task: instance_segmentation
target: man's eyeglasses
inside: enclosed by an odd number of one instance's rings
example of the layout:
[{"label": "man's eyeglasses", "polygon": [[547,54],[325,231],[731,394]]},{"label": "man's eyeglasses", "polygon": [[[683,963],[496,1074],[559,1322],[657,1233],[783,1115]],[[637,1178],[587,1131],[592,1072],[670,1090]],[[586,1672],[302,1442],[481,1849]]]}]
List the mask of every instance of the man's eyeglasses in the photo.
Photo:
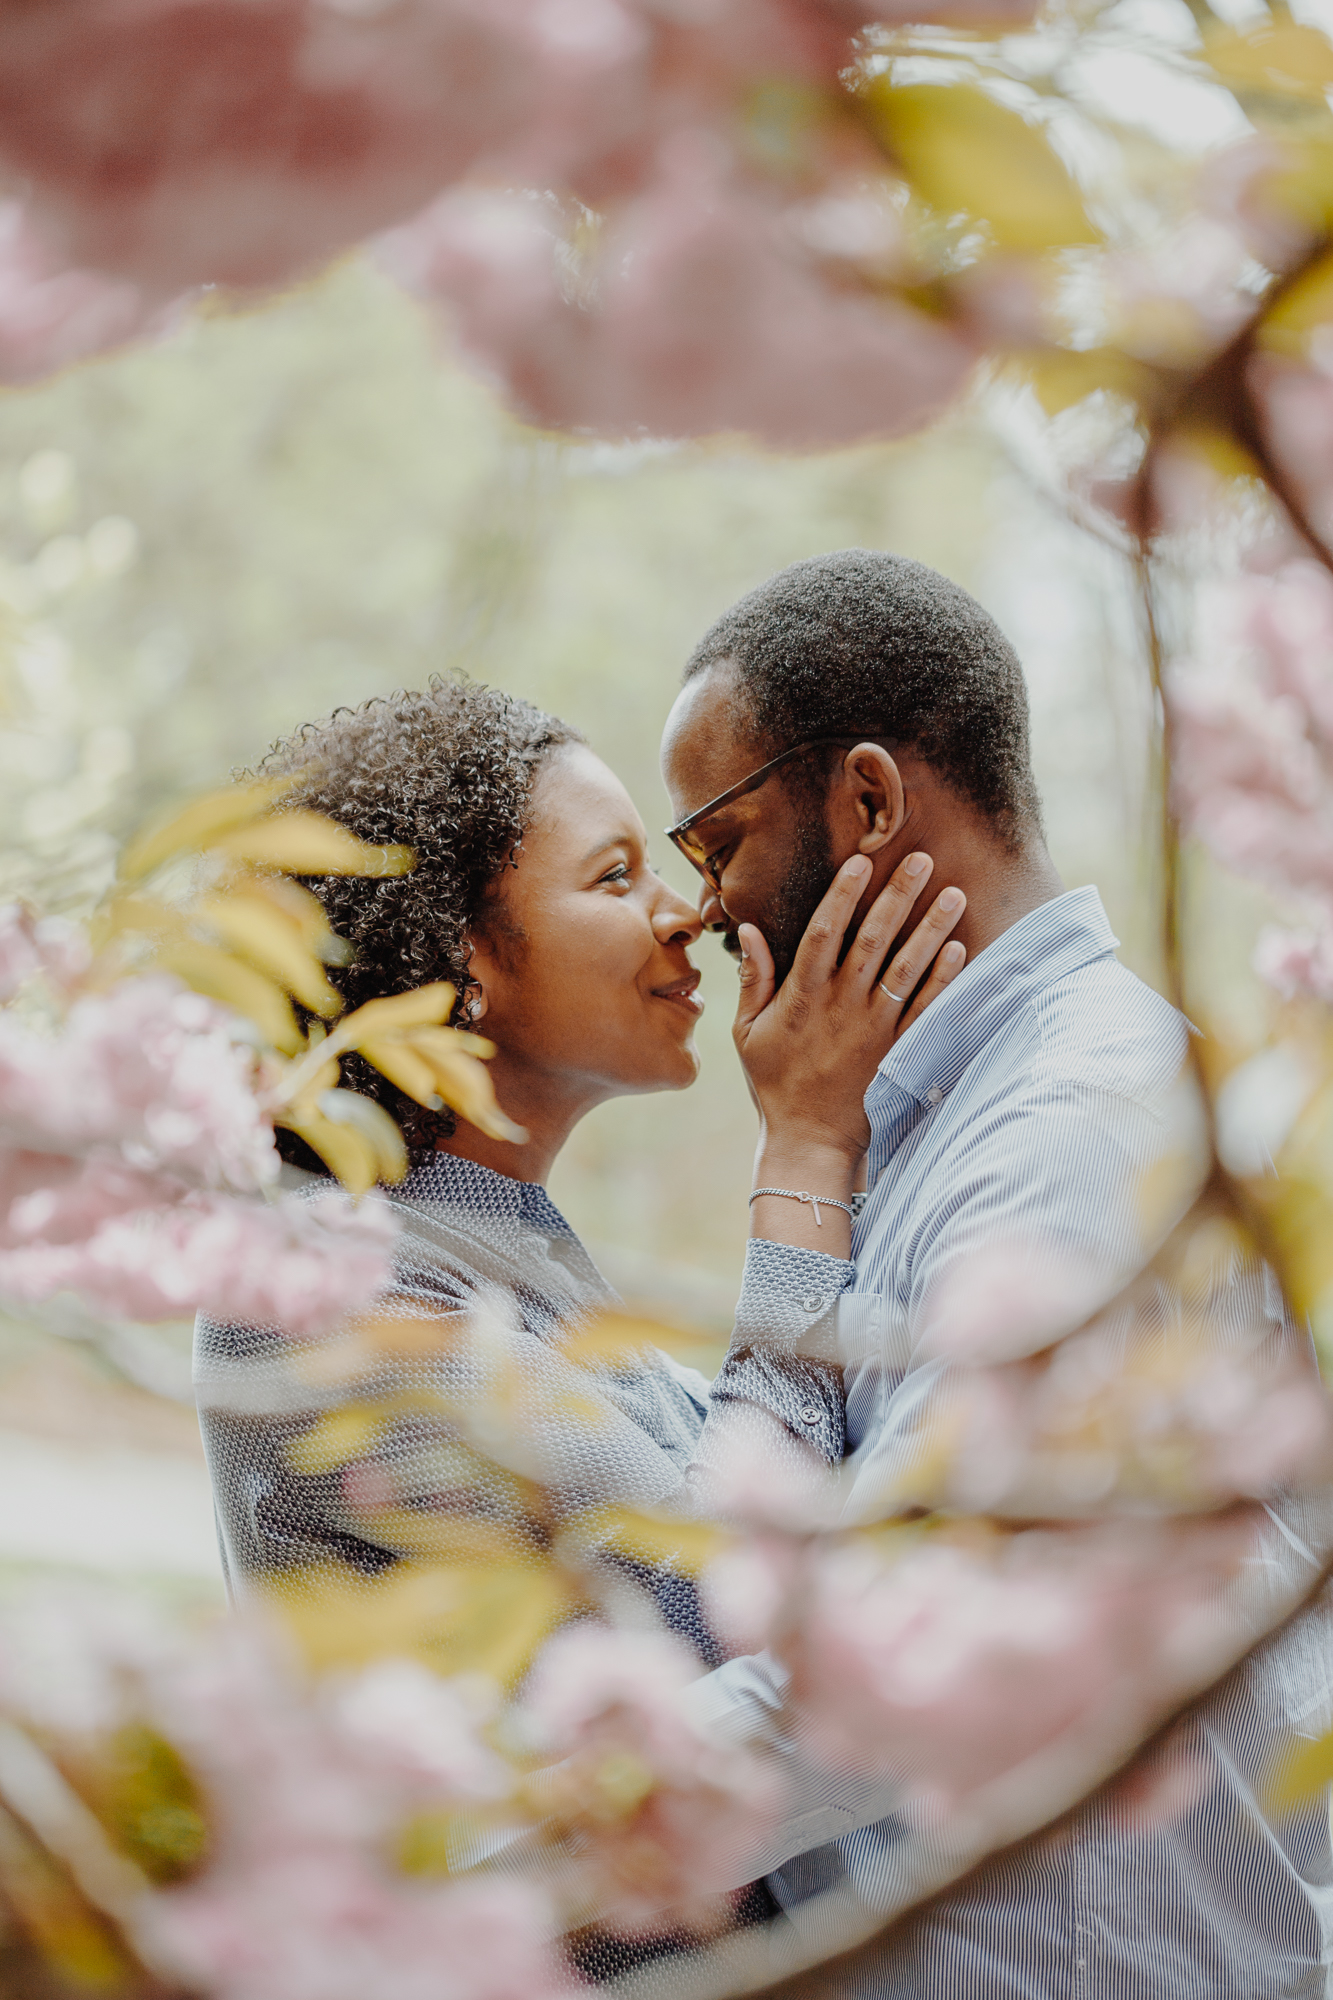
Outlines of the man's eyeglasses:
[{"label": "man's eyeglasses", "polygon": [[666,829],[667,836],[685,856],[715,892],[720,891],[720,879],[712,866],[708,844],[695,830],[723,807],[763,786],[771,775],[782,766],[813,749],[827,745],[851,745],[874,738],[879,732],[864,733],[856,735],[822,736],[801,741],[760,767],[675,825]]}]

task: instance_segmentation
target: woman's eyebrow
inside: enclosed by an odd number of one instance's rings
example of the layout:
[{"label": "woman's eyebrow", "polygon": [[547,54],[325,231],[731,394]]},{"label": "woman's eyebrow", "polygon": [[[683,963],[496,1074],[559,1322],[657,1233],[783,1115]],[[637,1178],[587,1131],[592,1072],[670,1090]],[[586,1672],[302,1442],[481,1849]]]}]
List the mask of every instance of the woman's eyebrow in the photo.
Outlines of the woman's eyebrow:
[{"label": "woman's eyebrow", "polygon": [[622,832],[602,838],[586,851],[580,862],[580,867],[587,867],[600,857],[616,847],[633,847],[637,844],[635,836],[627,832]]}]

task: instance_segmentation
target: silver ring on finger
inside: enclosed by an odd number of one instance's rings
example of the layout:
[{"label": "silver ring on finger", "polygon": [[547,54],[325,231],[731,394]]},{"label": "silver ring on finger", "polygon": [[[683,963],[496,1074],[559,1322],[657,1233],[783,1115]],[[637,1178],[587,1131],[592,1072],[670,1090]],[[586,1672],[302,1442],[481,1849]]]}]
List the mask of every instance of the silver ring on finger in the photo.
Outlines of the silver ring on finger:
[{"label": "silver ring on finger", "polygon": [[894,1004],[900,1006],[904,1004],[904,998],[895,995],[887,989],[882,982],[877,982],[880,991]]}]

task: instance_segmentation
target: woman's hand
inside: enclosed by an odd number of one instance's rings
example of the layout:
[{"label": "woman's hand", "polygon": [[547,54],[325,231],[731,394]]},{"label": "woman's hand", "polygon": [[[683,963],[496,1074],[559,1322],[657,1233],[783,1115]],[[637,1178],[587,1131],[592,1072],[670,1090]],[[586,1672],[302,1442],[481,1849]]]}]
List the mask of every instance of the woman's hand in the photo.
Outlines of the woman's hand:
[{"label": "woman's hand", "polygon": [[[918,852],[905,858],[865,916],[840,965],[838,957],[872,866],[867,857],[855,855],[842,867],[811,920],[785,982],[776,989],[773,960],[761,933],[752,925],[741,925],[741,994],[732,1034],[762,1119],[755,1185],[781,1186],[844,1202],[871,1135],[862,1100],[887,1050],[957,975],[966,957],[962,944],[945,942],[964,911],[966,899],[958,888],[945,888],[886,967],[889,948],[932,872],[931,858]],[[849,1235],[843,1210],[823,1209],[817,1221],[809,1205],[763,1196],[751,1209],[757,1231],[769,1238],[845,1255]]]}]

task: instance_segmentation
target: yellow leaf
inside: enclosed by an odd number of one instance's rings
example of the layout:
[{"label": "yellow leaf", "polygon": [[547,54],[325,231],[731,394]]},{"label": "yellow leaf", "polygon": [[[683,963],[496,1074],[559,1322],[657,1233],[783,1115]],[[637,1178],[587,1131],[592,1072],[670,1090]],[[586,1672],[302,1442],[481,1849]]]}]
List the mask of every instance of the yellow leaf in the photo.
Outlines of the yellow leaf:
[{"label": "yellow leaf", "polygon": [[480,1841],[497,1830],[529,1823],[517,1814],[512,1803],[432,1808],[412,1816],[399,1831],[393,1848],[395,1864],[408,1876],[445,1876],[459,1866],[460,1860],[468,1867]]},{"label": "yellow leaf", "polygon": [[203,850],[266,812],[299,781],[299,773],[222,789],[201,796],[182,810],[152,822],[128,843],[120,858],[119,873],[122,880],[142,879],[174,855]]},{"label": "yellow leaf", "polygon": [[430,1059],[438,1093],[444,1102],[490,1137],[520,1144],[528,1138],[526,1130],[509,1119],[497,1103],[489,1074],[476,1058],[469,1056],[432,1054]]},{"label": "yellow leaf", "polygon": [[1148,369],[1117,348],[1100,348],[1079,352],[1056,348],[1018,357],[1015,365],[1031,384],[1047,415],[1054,416],[1099,392],[1108,392],[1136,405],[1146,401],[1152,385]]},{"label": "yellow leaf", "polygon": [[349,1406],[322,1416],[311,1429],[291,1441],[287,1448],[288,1462],[297,1473],[314,1476],[328,1472],[370,1450],[383,1428],[383,1414],[373,1406]]},{"label": "yellow leaf", "polygon": [[[383,1356],[409,1356],[442,1351],[453,1347],[469,1333],[468,1315],[460,1312],[384,1312],[357,1316],[346,1324],[347,1337],[354,1343],[353,1356],[358,1364]],[[311,1349],[311,1356],[318,1355],[323,1349]]]},{"label": "yellow leaf", "polygon": [[324,815],[296,808],[236,829],[211,843],[212,848],[238,862],[294,874],[381,877],[402,875],[412,869],[415,859],[411,849],[403,846],[370,846]]},{"label": "yellow leaf", "polygon": [[1326,88],[1333,83],[1333,48],[1319,29],[1288,20],[1279,22],[1267,21],[1242,30],[1220,27],[1205,37],[1204,59],[1216,76],[1235,89],[1255,88],[1322,103]]},{"label": "yellow leaf", "polygon": [[366,1037],[378,1038],[407,1029],[437,1025],[447,1018],[453,1007],[456,995],[454,987],[449,982],[434,982],[405,993],[368,1001],[341,1022],[332,1038],[339,1049],[358,1048]]},{"label": "yellow leaf", "polygon": [[1263,476],[1256,460],[1231,433],[1220,427],[1182,425],[1176,430],[1175,441],[1181,450],[1190,452],[1220,479],[1227,481],[1243,479],[1258,480]]},{"label": "yellow leaf", "polygon": [[300,1089],[294,1094],[279,1088],[279,1101],[287,1103],[301,1116],[317,1110],[319,1097],[325,1092],[338,1087],[341,1071],[336,1057],[308,1067],[314,1050],[320,1045],[311,1041],[299,1062],[288,1065],[285,1075],[290,1076],[299,1068],[303,1074]]},{"label": "yellow leaf", "polygon": [[483,1061],[491,1059],[496,1054],[496,1045],[482,1036],[466,1031],[439,1026],[423,1025],[413,1027],[407,1031],[414,1048],[429,1056],[440,1055],[447,1057],[455,1055],[467,1055]]},{"label": "yellow leaf", "polygon": [[387,1111],[373,1100],[353,1091],[336,1089],[323,1092],[317,1102],[318,1112],[334,1126],[353,1130],[374,1154],[377,1180],[395,1184],[404,1178],[408,1169],[406,1150],[400,1129]]},{"label": "yellow leaf", "polygon": [[398,1088],[418,1103],[428,1108],[438,1108],[442,1102],[432,1068],[406,1041],[368,1038],[359,1042],[359,1052]]},{"label": "yellow leaf", "polygon": [[1296,144],[1289,140],[1282,145],[1280,163],[1262,175],[1255,192],[1263,201],[1284,209],[1309,231],[1325,235],[1333,223],[1333,139],[1309,137]]},{"label": "yellow leaf", "polygon": [[274,1122],[293,1131],[310,1146],[347,1190],[358,1199],[377,1183],[378,1161],[375,1151],[359,1133],[346,1125],[333,1122],[316,1110],[289,1109],[275,1116]]},{"label": "yellow leaf", "polygon": [[118,939],[135,934],[146,937],[189,939],[188,925],[180,912],[157,899],[143,894],[122,892],[113,896],[98,909],[91,923],[90,934],[94,949],[99,952]]},{"label": "yellow leaf", "polygon": [[1285,1813],[1317,1797],[1333,1778],[1333,1731],[1314,1741],[1292,1740],[1279,1759],[1265,1786],[1266,1799],[1278,1813]]},{"label": "yellow leaf", "polygon": [[244,871],[232,877],[233,884],[240,892],[260,898],[270,905],[289,923],[312,952],[324,963],[344,964],[350,960],[351,947],[332,931],[324,906],[313,892],[288,877]]},{"label": "yellow leaf", "polygon": [[603,1312],[570,1332],[561,1344],[566,1357],[582,1365],[612,1364],[637,1357],[645,1347],[656,1347],[689,1364],[701,1367],[705,1373],[715,1372],[725,1353],[724,1345],[656,1321],[623,1313]]},{"label": "yellow leaf", "polygon": [[311,1012],[329,1018],[341,1012],[342,1000],[328,982],[319,959],[308,948],[297,929],[272,906],[254,895],[238,891],[220,893],[202,899],[190,912],[260,970],[282,983]]},{"label": "yellow leaf", "polygon": [[611,1548],[639,1562],[668,1566],[684,1574],[697,1575],[734,1539],[724,1530],[703,1521],[647,1513],[628,1506],[610,1506],[585,1513],[569,1525],[578,1540],[600,1548]]},{"label": "yellow leaf", "polygon": [[1278,1182],[1257,1179],[1249,1184],[1252,1196],[1263,1203],[1269,1214],[1271,1246],[1275,1249],[1278,1275],[1297,1313],[1313,1313],[1333,1282],[1333,1208],[1327,1188],[1310,1173],[1284,1173]]},{"label": "yellow leaf", "polygon": [[223,949],[186,938],[163,947],[156,955],[156,962],[185,980],[194,989],[250,1019],[269,1043],[284,1053],[293,1054],[304,1045],[292,1008],[285,994],[270,980]]},{"label": "yellow leaf", "polygon": [[520,1680],[545,1637],[580,1603],[568,1584],[551,1568],[529,1562],[451,1567],[404,1559],[377,1579],[351,1578],[343,1570],[311,1569],[300,1580],[305,1588],[293,1589],[290,1571],[272,1591],[273,1609],[289,1624],[314,1670],[363,1664],[382,1655],[409,1655],[445,1674],[481,1673],[505,1685]]},{"label": "yellow leaf", "polygon": [[1292,284],[1262,321],[1256,337],[1258,344],[1271,351],[1303,360],[1307,356],[1311,334],[1333,321],[1333,252],[1320,259]]},{"label": "yellow leaf", "polygon": [[1096,243],[1099,239],[1068,170],[1040,133],[1019,114],[971,84],[895,84],[886,76],[865,84],[864,96],[872,126],[922,197],[934,209],[947,217],[961,213],[986,224],[1000,247],[1029,250]]},{"label": "yellow leaf", "polygon": [[511,1531],[497,1524],[453,1514],[410,1508],[385,1508],[368,1513],[375,1536],[391,1547],[408,1550],[413,1557],[424,1557],[467,1566],[490,1562],[502,1563],[513,1555],[514,1539]]}]

